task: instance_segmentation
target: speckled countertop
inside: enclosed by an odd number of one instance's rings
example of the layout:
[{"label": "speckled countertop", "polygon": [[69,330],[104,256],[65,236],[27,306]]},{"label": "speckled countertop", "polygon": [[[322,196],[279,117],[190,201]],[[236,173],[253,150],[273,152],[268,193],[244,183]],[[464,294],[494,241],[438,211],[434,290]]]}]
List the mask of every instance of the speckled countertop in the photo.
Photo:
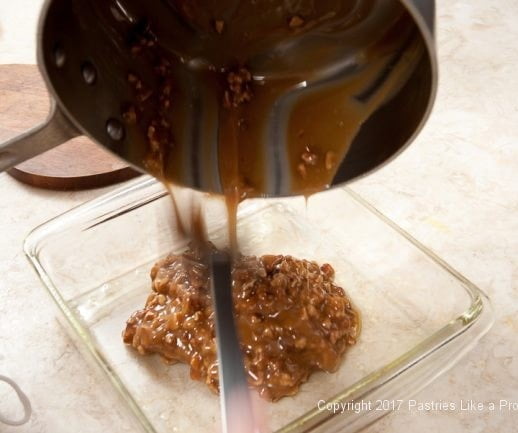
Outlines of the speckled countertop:
[{"label": "speckled countertop", "polygon": [[[439,94],[431,119],[415,143],[393,163],[371,176],[353,185],[354,189],[483,289],[492,298],[497,319],[493,328],[461,362],[415,398],[420,401],[452,401],[499,402],[500,398],[518,402],[518,51],[518,2],[514,0],[439,0],[437,5],[440,76]],[[1,432],[132,432],[132,426],[119,411],[113,397],[104,395],[98,378],[78,353],[56,320],[57,311],[22,253],[22,240],[33,227],[82,202],[104,193],[109,189],[72,193],[61,193],[38,190],[20,184],[6,175],[0,174],[0,372],[17,380],[30,397],[35,413],[24,427],[0,427]],[[455,411],[451,412],[402,410],[388,416],[367,430],[371,433],[384,432],[440,431],[444,433],[517,432],[518,408],[514,411]],[[0,63],[34,63],[35,24],[41,0],[0,0]],[[0,411],[15,414],[15,404],[4,385],[0,383]]]}]

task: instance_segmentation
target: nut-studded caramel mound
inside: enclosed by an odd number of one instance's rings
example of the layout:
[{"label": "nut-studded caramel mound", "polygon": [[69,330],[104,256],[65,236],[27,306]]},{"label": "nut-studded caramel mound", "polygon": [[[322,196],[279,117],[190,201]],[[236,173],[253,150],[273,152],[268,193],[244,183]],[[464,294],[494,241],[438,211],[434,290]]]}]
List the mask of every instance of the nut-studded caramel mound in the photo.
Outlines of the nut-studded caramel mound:
[{"label": "nut-studded caramel mound", "polygon": [[[332,372],[337,369],[347,347],[355,343],[359,332],[358,315],[342,289],[333,283],[334,269],[328,264],[320,266],[316,263],[287,256],[240,256],[233,269],[233,292],[235,315],[249,383],[257,389],[262,397],[274,401],[284,396],[295,394],[313,371],[320,370]],[[123,336],[124,342],[133,346],[140,354],[158,353],[168,362],[180,361],[190,364],[191,378],[204,381],[213,391],[218,392],[218,378],[215,335],[211,297],[208,285],[208,271],[192,250],[180,255],[171,255],[155,264],[151,272],[153,293],[148,297],[145,308],[134,313],[127,322]]]}]

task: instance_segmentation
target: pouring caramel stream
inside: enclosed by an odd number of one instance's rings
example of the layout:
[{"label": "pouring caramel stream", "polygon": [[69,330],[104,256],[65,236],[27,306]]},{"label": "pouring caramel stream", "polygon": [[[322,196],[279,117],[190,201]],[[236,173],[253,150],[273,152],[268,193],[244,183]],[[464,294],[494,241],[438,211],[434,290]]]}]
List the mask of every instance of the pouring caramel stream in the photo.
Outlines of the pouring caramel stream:
[{"label": "pouring caramel stream", "polygon": [[148,137],[147,168],[164,183],[182,184],[182,179],[192,178],[191,184],[220,183],[212,188],[223,193],[227,204],[231,247],[237,251],[236,215],[239,202],[250,197],[259,197],[277,191],[308,196],[329,186],[348,150],[366,120],[402,88],[425,51],[421,40],[415,37],[416,28],[408,12],[396,1],[301,0],[296,2],[263,0],[247,1],[227,0],[166,0],[169,16],[159,17],[141,28],[132,47],[141,60],[154,63],[156,75],[147,81],[136,78],[138,125]]}]

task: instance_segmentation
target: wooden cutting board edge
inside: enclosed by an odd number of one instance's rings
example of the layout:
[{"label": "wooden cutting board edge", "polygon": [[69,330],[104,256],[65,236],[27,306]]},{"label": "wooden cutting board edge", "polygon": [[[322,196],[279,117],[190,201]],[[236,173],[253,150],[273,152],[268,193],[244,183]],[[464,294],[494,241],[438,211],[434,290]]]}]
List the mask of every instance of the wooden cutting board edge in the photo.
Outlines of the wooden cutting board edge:
[{"label": "wooden cutting board edge", "polygon": [[[79,137],[33,158],[7,171],[9,175],[21,182],[40,188],[56,190],[77,190],[101,187],[127,180],[142,174],[86,137]],[[17,135],[42,122],[49,105],[49,97],[43,80],[36,65],[16,65],[0,65],[0,142]]]}]

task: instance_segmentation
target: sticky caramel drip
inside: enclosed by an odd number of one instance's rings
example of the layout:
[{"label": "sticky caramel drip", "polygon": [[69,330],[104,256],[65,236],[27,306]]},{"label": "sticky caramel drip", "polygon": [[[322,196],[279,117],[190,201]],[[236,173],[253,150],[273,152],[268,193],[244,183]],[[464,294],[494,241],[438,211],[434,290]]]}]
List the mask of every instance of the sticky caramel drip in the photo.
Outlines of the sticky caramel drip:
[{"label": "sticky caramel drip", "polygon": [[[137,60],[153,63],[154,83],[145,83],[144,77],[136,77],[135,83],[143,82],[146,89],[136,95],[141,105],[126,110],[126,118],[143,130],[149,141],[147,167],[164,182],[203,188],[206,179],[216,179],[227,203],[231,247],[237,251],[236,215],[239,202],[249,197],[258,197],[276,190],[309,196],[329,186],[347,152],[365,121],[401,88],[421,57],[423,48],[412,34],[415,29],[412,19],[398,1],[380,1],[302,0],[296,3],[259,0],[252,2],[193,0],[168,0],[170,18],[157,16],[132,47]],[[202,137],[200,148],[192,148],[196,142],[194,130]],[[211,151],[211,139],[217,141],[217,152]],[[331,69],[341,63],[336,72]],[[349,71],[345,65],[352,64]]]}]

